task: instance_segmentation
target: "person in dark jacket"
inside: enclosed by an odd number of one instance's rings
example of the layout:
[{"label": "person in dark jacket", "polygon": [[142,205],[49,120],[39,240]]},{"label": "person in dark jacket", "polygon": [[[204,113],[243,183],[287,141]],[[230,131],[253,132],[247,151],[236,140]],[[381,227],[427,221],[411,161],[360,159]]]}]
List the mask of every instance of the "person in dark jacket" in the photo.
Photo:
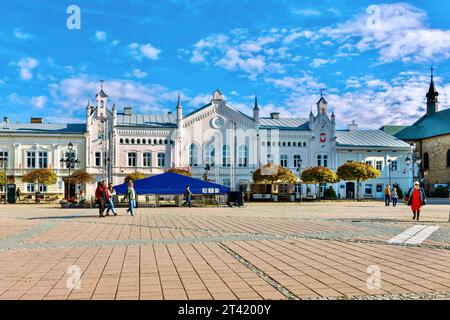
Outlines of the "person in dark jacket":
[{"label": "person in dark jacket", "polygon": [[97,188],[95,192],[95,198],[97,203],[99,207],[99,214],[100,218],[104,217],[103,213],[104,213],[108,199],[108,193],[106,183],[106,181],[102,181],[104,182],[99,182]]},{"label": "person in dark jacket", "polygon": [[422,206],[426,205],[426,197],[424,189],[420,187],[420,182],[416,181],[413,188],[410,188],[404,199],[406,202],[407,200],[407,205],[410,206],[413,213],[413,220],[415,220],[419,221]]},{"label": "person in dark jacket", "polygon": [[193,195],[191,191],[189,186],[186,186],[184,194],[185,201],[183,205],[183,206],[187,206],[186,205],[190,208],[192,207],[192,197]]}]

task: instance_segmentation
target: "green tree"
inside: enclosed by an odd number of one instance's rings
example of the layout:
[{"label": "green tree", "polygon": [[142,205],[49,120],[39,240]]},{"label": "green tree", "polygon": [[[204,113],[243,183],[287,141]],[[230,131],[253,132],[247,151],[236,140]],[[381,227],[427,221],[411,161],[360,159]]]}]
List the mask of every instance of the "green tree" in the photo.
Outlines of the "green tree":
[{"label": "green tree", "polygon": [[289,169],[282,166],[271,164],[270,163],[258,169],[253,172],[253,180],[255,184],[266,184],[287,183],[295,183],[298,181],[298,177]]},{"label": "green tree", "polygon": [[26,174],[22,177],[22,181],[30,183],[36,183],[38,188],[36,189],[39,190],[39,185],[47,185],[47,186],[51,185],[56,184],[57,180],[57,176],[55,172],[53,170],[49,169],[38,169],[31,171]]},{"label": "green tree", "polygon": [[339,167],[337,170],[337,174],[340,179],[346,181],[355,181],[357,184],[357,199],[359,199],[359,188],[360,182],[365,181],[376,178],[380,176],[381,172],[369,165],[365,163],[357,162],[347,162]]},{"label": "green tree", "polygon": [[127,183],[130,181],[134,181],[144,179],[146,177],[144,173],[138,172],[136,170],[136,172],[129,174],[125,177],[124,181]]},{"label": "green tree", "polygon": [[[324,183],[335,183],[339,181],[339,179],[335,172],[329,168],[318,166],[319,167],[314,167],[308,168],[302,171],[301,178],[304,183],[309,184],[316,184],[318,185]],[[319,194],[317,198],[320,198]],[[317,190],[319,189],[317,185]]]},{"label": "green tree", "polygon": [[189,171],[185,169],[177,168],[171,168],[166,171],[167,172],[174,173],[190,177],[192,176],[192,173]]}]

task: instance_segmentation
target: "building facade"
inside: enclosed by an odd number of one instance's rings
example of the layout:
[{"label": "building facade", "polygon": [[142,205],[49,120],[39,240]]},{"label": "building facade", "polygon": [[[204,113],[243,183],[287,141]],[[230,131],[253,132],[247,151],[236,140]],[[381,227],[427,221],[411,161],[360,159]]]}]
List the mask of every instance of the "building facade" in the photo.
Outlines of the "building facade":
[{"label": "building facade", "polygon": [[[138,171],[148,175],[160,174],[170,168],[184,168],[190,170],[195,178],[204,178],[236,189],[251,187],[253,171],[268,163],[278,164],[290,169],[300,176],[302,170],[315,166],[324,166],[335,170],[342,164],[349,161],[367,162],[383,172],[380,177],[360,185],[360,197],[382,198],[384,186],[388,184],[396,184],[405,190],[412,184],[412,174],[405,162],[410,150],[410,145],[381,130],[359,130],[356,123],[350,124],[346,130],[336,130],[336,116],[328,111],[328,103],[324,97],[320,96],[315,113],[311,112],[308,118],[286,118],[275,112],[268,117],[261,117],[257,97],[254,103],[252,116],[245,114],[230,105],[219,90],[215,90],[209,103],[190,113],[185,113],[180,96],[174,111],[166,114],[154,115],[135,113],[132,107],[124,107],[120,112],[115,105],[109,106],[108,97],[102,87],[96,98],[95,105],[87,104],[85,124],[14,124],[4,123],[0,131],[0,150],[6,150],[8,159],[8,176],[14,176],[22,188],[32,189],[19,182],[24,170],[32,170],[28,166],[28,152],[35,150],[38,156],[41,149],[47,152],[47,167],[55,169],[61,182],[68,173],[59,162],[68,143],[73,143],[81,163],[79,169],[84,169],[95,177],[96,181],[107,180],[119,185],[128,174]],[[335,184],[319,186],[320,191],[332,185],[339,198],[355,198],[357,188],[354,182],[340,182]],[[313,185],[299,184],[296,188],[297,195],[316,194],[319,190]],[[46,191],[64,192],[64,181]],[[86,188],[87,196],[94,194],[95,183]]]},{"label": "building facade", "polygon": [[[66,156],[69,151],[68,147],[69,143],[73,143],[73,148],[71,152],[80,160],[80,167],[85,168],[86,148],[86,132],[84,124],[46,124],[39,118],[32,118],[30,123],[10,123],[9,119],[5,117],[0,125],[0,159],[4,160],[2,169],[6,174],[8,183],[13,184],[18,188],[23,196],[31,195],[38,191],[44,194],[53,195],[61,195],[68,194],[68,183],[63,181],[69,174],[69,168],[65,165],[61,164],[60,160]],[[53,169],[59,178],[55,185],[40,185],[39,187],[33,183],[22,182],[22,177],[29,172],[36,169]],[[72,195],[78,191],[81,186],[76,190],[72,190]],[[4,190],[2,185],[1,194],[3,198]],[[73,183],[71,188],[76,189]]]},{"label": "building facade", "polygon": [[431,194],[437,186],[450,186],[450,109],[439,110],[439,94],[435,86],[433,74],[431,74],[430,86],[426,95],[427,99],[427,103],[426,114],[409,126],[386,126],[381,129],[410,144],[412,148],[409,157],[419,159],[419,164],[414,176],[421,180],[426,190]]}]

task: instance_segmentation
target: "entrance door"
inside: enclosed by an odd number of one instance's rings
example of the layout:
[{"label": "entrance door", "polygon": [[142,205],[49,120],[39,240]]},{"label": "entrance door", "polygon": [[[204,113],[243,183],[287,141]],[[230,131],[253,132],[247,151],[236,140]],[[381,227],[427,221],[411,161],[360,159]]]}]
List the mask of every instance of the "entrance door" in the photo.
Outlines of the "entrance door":
[{"label": "entrance door", "polygon": [[69,189],[69,184],[65,183],[64,186],[65,186],[65,190],[64,195],[65,199],[75,198],[76,194],[75,188],[75,184],[71,183],[71,184]]},{"label": "entrance door", "polygon": [[346,198],[349,199],[354,199],[355,197],[355,183],[353,182],[347,182],[346,185]]}]

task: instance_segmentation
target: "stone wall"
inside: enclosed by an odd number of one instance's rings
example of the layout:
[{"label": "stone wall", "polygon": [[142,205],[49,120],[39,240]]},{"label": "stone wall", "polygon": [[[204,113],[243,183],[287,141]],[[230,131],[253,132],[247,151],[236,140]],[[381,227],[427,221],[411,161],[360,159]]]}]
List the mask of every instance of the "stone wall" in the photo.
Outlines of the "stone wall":
[{"label": "stone wall", "polygon": [[427,152],[429,155],[429,164],[430,168],[425,171],[425,175],[426,183],[432,184],[439,183],[450,183],[450,167],[447,167],[447,152],[450,148],[450,134],[449,134],[422,140],[422,155]]}]

